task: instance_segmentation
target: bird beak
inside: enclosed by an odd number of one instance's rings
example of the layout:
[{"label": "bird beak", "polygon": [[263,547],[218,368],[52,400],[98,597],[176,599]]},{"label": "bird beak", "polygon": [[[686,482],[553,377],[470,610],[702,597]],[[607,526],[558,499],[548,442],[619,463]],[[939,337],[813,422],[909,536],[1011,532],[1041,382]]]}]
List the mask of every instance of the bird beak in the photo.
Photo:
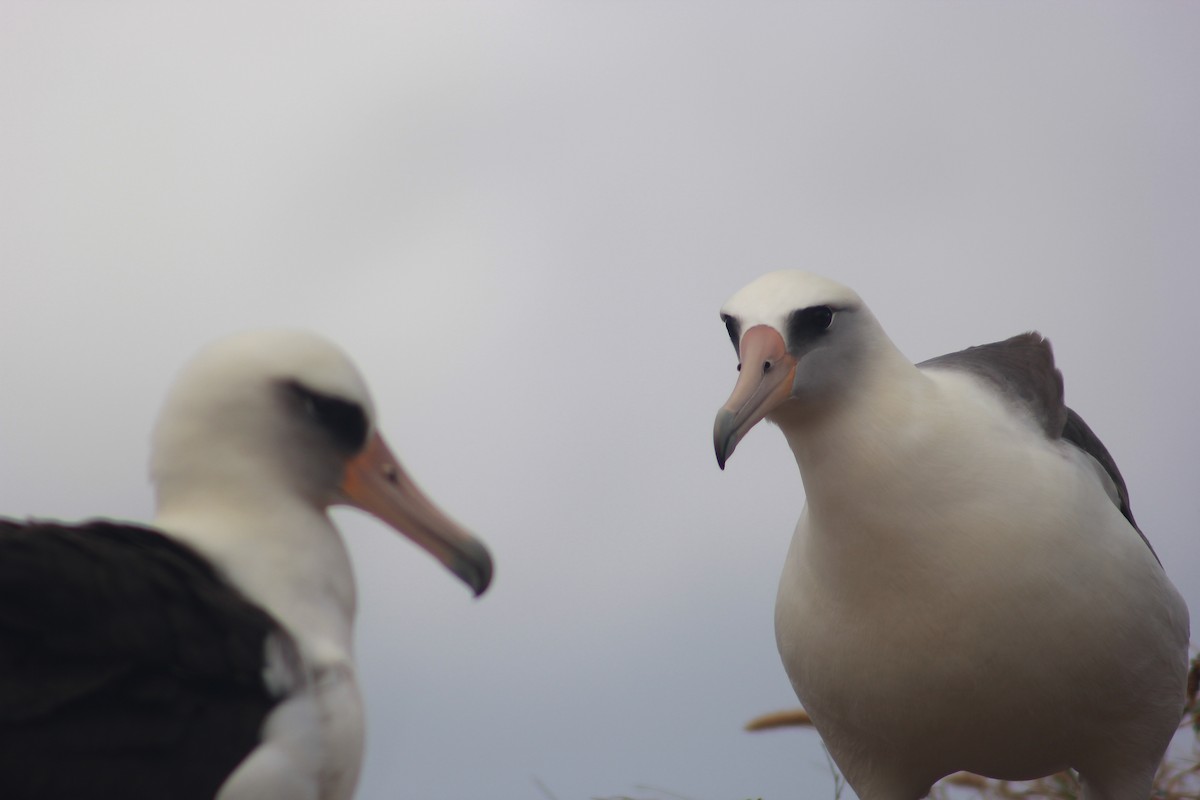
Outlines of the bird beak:
[{"label": "bird beak", "polygon": [[399,464],[380,434],[375,432],[362,452],[349,462],[340,488],[343,502],[373,515],[409,538],[440,561],[451,571],[471,587],[477,596],[483,593],[491,581],[493,570],[492,560],[486,547],[437,508],[420,490]]},{"label": "bird beak", "polygon": [[723,470],[727,460],[745,434],[755,425],[789,396],[795,378],[796,360],[787,350],[782,335],[771,326],[757,325],[748,330],[741,339],[739,351],[740,361],[740,373],[732,394],[726,404],[718,411],[714,426],[714,445],[718,464]]}]

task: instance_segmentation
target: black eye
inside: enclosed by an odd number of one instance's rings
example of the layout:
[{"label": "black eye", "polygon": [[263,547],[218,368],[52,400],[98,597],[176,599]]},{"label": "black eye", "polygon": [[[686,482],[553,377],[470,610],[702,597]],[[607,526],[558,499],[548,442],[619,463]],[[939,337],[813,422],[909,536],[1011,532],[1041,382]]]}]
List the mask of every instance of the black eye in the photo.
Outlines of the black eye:
[{"label": "black eye", "polygon": [[318,426],[329,434],[340,448],[352,453],[360,451],[366,443],[369,425],[366,413],[358,403],[341,398],[317,392],[297,382],[292,381],[286,384],[287,391],[295,398],[303,412],[311,418]]},{"label": "black eye", "polygon": [[721,317],[726,326],[727,332],[736,351],[739,347],[740,333],[740,326],[736,319],[729,315],[722,314]]},{"label": "black eye", "polygon": [[830,327],[834,317],[834,310],[828,306],[821,305],[796,310],[790,315],[788,323],[789,333],[789,341],[798,343],[803,341],[810,340],[820,335]]}]

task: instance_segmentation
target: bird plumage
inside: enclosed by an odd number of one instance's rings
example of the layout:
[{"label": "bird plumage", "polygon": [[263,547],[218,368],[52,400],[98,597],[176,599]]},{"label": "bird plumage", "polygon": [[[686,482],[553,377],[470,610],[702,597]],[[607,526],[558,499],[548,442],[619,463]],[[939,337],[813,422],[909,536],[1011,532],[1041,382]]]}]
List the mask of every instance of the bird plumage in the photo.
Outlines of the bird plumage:
[{"label": "bird plumage", "polygon": [[152,528],[103,520],[80,525],[0,521],[0,754],[0,795],[7,799],[78,797],[345,800],[352,795],[362,761],[363,717],[353,658],[354,582],[346,546],[326,511],[334,503],[359,506],[411,538],[480,593],[490,583],[492,564],[486,549],[437,510],[408,478],[376,429],[373,405],[365,383],[348,357],[325,339],[302,331],[262,331],[229,336],[203,349],[176,377],[155,426],[150,456],[157,508]]},{"label": "bird plumage", "polygon": [[1106,450],[1079,417],[1062,404],[1062,383],[1047,342],[1032,334],[914,365],[899,353],[857,294],[828,280],[798,272],[771,273],[733,296],[722,311],[742,360],[738,385],[713,429],[718,458],[723,463],[743,435],[764,416],[780,425],[799,464],[806,502],[784,565],[775,611],[779,650],[793,687],[851,785],[863,800],[916,800],[939,778],[960,769],[1008,779],[1032,778],[1068,767],[1078,768],[1090,799],[1144,797],[1183,708],[1188,624],[1186,607],[1132,520],[1125,484]]},{"label": "bird plumage", "polygon": [[104,521],[75,526],[33,521],[28,523],[0,520],[0,677],[0,785],[6,798],[141,797],[212,798],[225,777],[258,742],[261,723],[281,697],[262,683],[267,638],[278,637],[280,648],[292,647],[290,640],[268,613],[233,590],[199,554],[152,529]]}]

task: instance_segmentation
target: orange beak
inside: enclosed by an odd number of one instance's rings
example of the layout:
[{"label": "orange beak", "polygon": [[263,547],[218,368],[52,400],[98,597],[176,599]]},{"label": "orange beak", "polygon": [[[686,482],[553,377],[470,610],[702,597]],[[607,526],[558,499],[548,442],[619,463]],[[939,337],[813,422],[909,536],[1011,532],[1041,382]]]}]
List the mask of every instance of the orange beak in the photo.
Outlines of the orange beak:
[{"label": "orange beak", "polygon": [[714,444],[717,460],[721,470],[740,441],[749,430],[789,396],[795,379],[796,359],[788,353],[782,335],[773,328],[766,325],[755,325],[744,334],[739,347],[740,373],[732,394],[726,404],[718,411],[714,426]]},{"label": "orange beak", "polygon": [[361,453],[348,463],[341,487],[342,498],[345,503],[372,514],[425,549],[472,588],[477,597],[485,591],[492,579],[493,565],[487,548],[447,516],[424,495],[399,464],[380,434],[375,433]]}]

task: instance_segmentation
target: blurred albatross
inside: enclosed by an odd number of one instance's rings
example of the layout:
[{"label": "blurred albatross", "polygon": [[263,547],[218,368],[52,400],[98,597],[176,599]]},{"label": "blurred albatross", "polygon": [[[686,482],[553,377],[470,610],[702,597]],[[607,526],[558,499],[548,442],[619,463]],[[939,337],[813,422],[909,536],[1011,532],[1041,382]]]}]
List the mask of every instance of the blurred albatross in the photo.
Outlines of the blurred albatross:
[{"label": "blurred albatross", "polygon": [[734,295],[721,311],[741,363],[732,396],[716,417],[713,441],[721,467],[748,430],[765,417],[780,426],[798,462],[806,501],[782,571],[775,616],[778,648],[794,689],[851,786],[863,800],[914,800],[927,794],[934,781],[959,769],[1002,779],[1029,779],[1070,767],[1079,771],[1087,800],[1144,799],[1185,704],[1189,612],[1133,519],[1124,482],[1111,457],[1083,420],[1063,403],[1062,381],[1047,341],[1033,332],[912,365],[896,348],[858,296],[845,286],[799,271],[766,274]]},{"label": "blurred albatross", "polygon": [[351,361],[329,341],[297,330],[238,334],[211,344],[186,366],[172,387],[153,433],[151,466],[158,509],[153,528],[108,520],[72,525],[51,522],[0,520],[0,796],[7,798],[180,798],[344,800],[353,794],[362,758],[363,716],[352,653],[355,588],[346,547],[326,511],[333,504],[349,504],[371,513],[424,547],[479,594],[489,585],[493,566],[485,548],[429,503],[403,471],[377,430],[367,387]]}]

